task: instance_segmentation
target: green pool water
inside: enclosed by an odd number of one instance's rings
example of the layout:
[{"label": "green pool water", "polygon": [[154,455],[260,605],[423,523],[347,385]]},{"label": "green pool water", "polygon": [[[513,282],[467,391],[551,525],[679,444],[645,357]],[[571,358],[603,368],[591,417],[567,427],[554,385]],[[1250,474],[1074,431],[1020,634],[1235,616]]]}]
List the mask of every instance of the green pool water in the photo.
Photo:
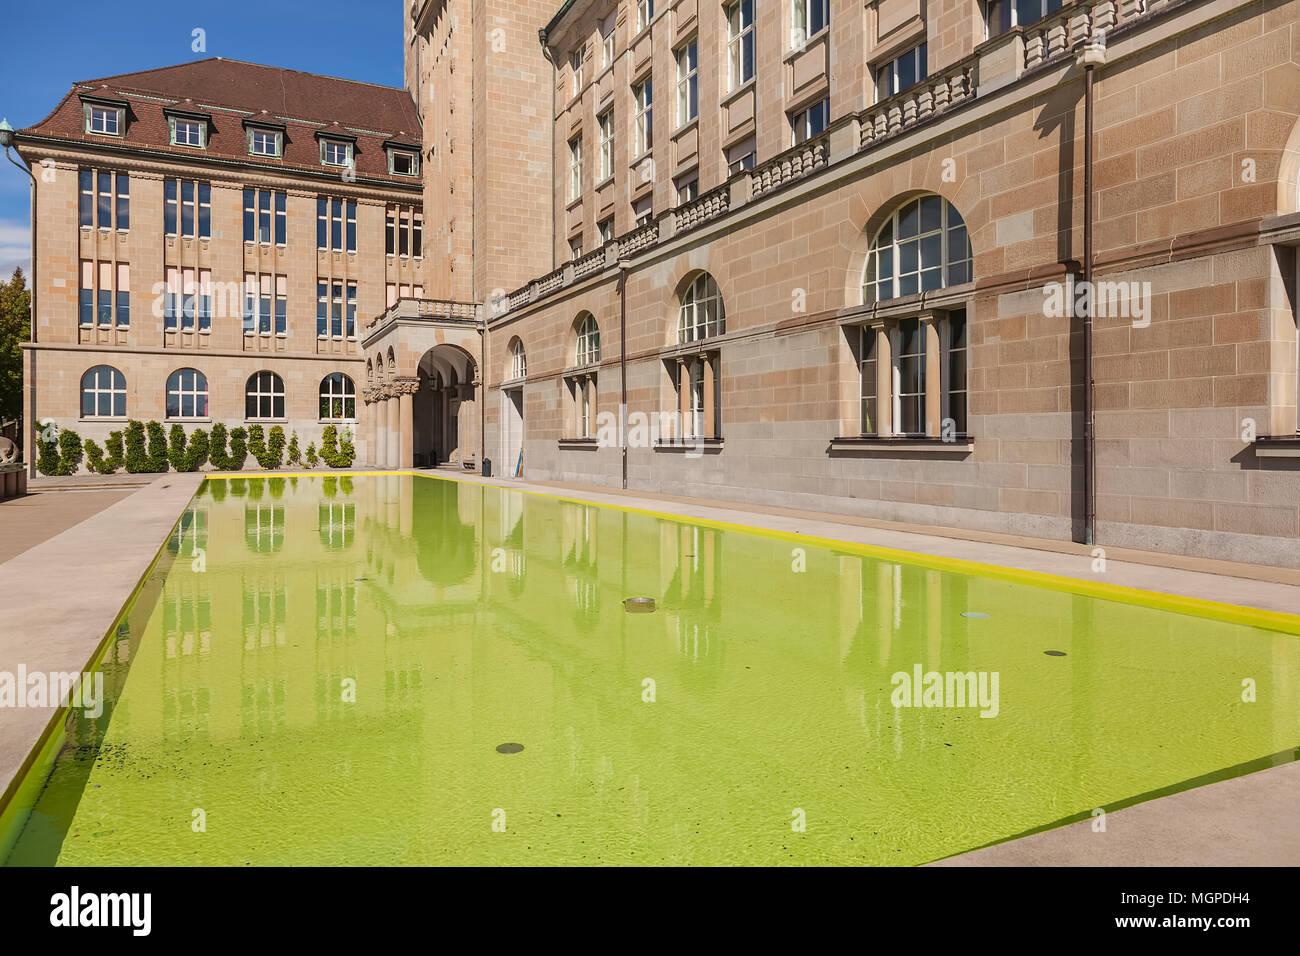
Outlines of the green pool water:
[{"label": "green pool water", "polygon": [[[112,640],[102,664],[110,704],[99,719],[77,716],[5,837],[8,864],[917,864],[1226,775],[1292,759],[1300,742],[1300,638],[1290,634],[751,534],[431,477],[411,475],[208,480],[192,502]],[[894,674],[921,671],[997,674],[997,716],[981,717],[979,707],[896,707]],[[653,597],[653,613],[628,613],[625,598]],[[1255,701],[1243,701],[1244,680],[1254,681]]]}]

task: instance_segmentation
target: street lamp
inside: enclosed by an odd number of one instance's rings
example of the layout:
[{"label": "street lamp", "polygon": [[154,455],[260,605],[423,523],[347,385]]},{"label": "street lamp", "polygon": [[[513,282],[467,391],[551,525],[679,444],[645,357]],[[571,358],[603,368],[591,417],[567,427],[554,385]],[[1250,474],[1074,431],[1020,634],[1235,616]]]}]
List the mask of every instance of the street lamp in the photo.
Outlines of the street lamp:
[{"label": "street lamp", "polygon": [[5,117],[5,119],[0,119],[0,146],[4,147],[7,152],[14,140],[14,130]]}]

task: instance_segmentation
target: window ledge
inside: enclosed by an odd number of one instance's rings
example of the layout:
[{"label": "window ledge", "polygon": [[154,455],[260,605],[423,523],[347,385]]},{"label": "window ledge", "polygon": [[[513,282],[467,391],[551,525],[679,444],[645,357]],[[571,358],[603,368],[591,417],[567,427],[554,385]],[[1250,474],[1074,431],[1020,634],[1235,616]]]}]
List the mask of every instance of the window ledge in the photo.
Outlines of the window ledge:
[{"label": "window ledge", "polygon": [[1257,438],[1252,446],[1257,458],[1300,458],[1300,435],[1294,436],[1271,436]]},{"label": "window ledge", "polygon": [[211,417],[205,417],[201,418],[195,417],[169,416],[164,419],[165,423],[186,424],[208,424],[212,422]]},{"label": "window ledge", "polygon": [[895,454],[910,454],[967,456],[974,451],[974,438],[964,435],[950,441],[932,437],[895,436],[889,437],[840,437],[832,438],[828,449],[830,453]]},{"label": "window ledge", "polygon": [[594,438],[560,438],[557,443],[559,449],[572,449],[595,450],[600,447],[598,439]]},{"label": "window ledge", "polygon": [[130,421],[129,417],[125,416],[82,416],[77,419],[79,423],[93,424],[96,423],[125,423]]},{"label": "window ledge", "polygon": [[704,454],[719,454],[723,448],[723,438],[705,438],[700,439],[669,440],[661,439],[655,440],[654,447],[655,452],[678,452]]}]

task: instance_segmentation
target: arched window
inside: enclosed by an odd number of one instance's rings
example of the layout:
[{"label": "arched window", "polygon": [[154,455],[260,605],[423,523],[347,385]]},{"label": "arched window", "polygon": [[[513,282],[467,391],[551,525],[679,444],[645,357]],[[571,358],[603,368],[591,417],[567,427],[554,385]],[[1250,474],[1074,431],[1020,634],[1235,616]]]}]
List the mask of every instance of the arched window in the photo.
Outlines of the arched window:
[{"label": "arched window", "polygon": [[526,355],[521,339],[515,338],[510,347],[510,380],[525,378],[527,372]]},{"label": "arched window", "polygon": [[126,417],[126,391],[125,378],[121,372],[112,366],[100,365],[87,370],[83,375],[81,381],[81,414],[82,418],[107,417]]},{"label": "arched window", "polygon": [[678,330],[678,344],[684,344],[723,334],[725,330],[725,318],[723,302],[717,283],[709,273],[701,272],[690,283],[681,296]]},{"label": "arched window", "polygon": [[173,372],[168,378],[166,388],[166,417],[170,419],[207,418],[209,397],[207,380],[203,373],[191,368],[184,368]]},{"label": "arched window", "polygon": [[971,281],[972,252],[965,224],[955,207],[938,195],[927,195],[904,203],[884,223],[871,243],[863,279],[863,301],[868,303],[926,292]]},{"label": "arched window", "polygon": [[600,361],[600,335],[598,325],[592,313],[584,313],[578,322],[575,359],[575,365],[580,367],[595,364]]},{"label": "arched window", "polygon": [[246,406],[245,417],[250,420],[261,419],[283,419],[285,415],[285,394],[283,381],[278,374],[268,371],[260,371],[249,377],[246,388]]},{"label": "arched window", "polygon": [[355,387],[350,377],[341,373],[331,373],[321,380],[319,409],[321,420],[334,421],[354,420],[355,416]]}]

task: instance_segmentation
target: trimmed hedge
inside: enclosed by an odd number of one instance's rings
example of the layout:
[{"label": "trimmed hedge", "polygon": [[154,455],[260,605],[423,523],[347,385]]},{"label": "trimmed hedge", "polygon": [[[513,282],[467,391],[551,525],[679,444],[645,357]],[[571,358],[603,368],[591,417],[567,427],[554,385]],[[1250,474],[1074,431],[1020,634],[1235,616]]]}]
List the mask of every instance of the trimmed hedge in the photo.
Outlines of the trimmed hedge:
[{"label": "trimmed hedge", "polygon": [[341,440],[336,426],[330,424],[323,429],[320,457],[329,466],[335,468],[346,468],[351,466],[355,457],[355,451],[350,440],[350,433],[346,433]]},{"label": "trimmed hedge", "polygon": [[78,433],[70,429],[57,429],[57,437],[49,439],[37,438],[38,449],[37,470],[48,476],[65,476],[75,474],[78,470],[85,454],[83,443]]}]

